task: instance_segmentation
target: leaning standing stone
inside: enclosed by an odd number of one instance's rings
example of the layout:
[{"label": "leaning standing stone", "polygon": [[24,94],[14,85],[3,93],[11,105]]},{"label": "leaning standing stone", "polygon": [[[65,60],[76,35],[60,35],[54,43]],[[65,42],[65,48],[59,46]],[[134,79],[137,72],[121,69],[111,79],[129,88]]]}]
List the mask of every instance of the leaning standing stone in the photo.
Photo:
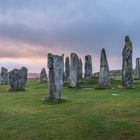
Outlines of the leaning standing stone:
[{"label": "leaning standing stone", "polygon": [[100,65],[99,81],[99,87],[103,88],[107,88],[111,86],[110,83],[110,75],[108,63],[105,50],[104,47],[101,52]]},{"label": "leaning standing stone", "polygon": [[69,85],[71,87],[77,87],[79,84],[79,59],[77,55],[78,54],[72,53],[71,52],[70,63],[70,70]]},{"label": "leaning standing stone", "polygon": [[15,69],[9,72],[9,82],[11,87],[10,91],[24,91],[26,87],[27,78],[28,72],[27,68],[23,67],[19,70],[20,69]]},{"label": "leaning standing stone", "polygon": [[129,37],[127,35],[125,38],[125,46],[122,52],[123,59],[122,74],[122,86],[125,87],[132,87],[133,83],[132,72],[133,68],[132,67],[132,51],[133,51],[132,47],[132,43]]},{"label": "leaning standing stone", "polygon": [[40,83],[46,83],[47,81],[47,74],[45,68],[43,68],[40,74]]},{"label": "leaning standing stone", "polygon": [[60,56],[56,55],[48,54],[48,60],[49,76],[49,99],[54,101],[62,99],[61,98],[61,96],[63,83],[64,65],[64,55]]},{"label": "leaning standing stone", "polygon": [[92,57],[90,55],[86,55],[88,56],[85,56],[85,78],[91,78],[92,76]]},{"label": "leaning standing stone", "polygon": [[136,71],[135,69],[136,73],[136,78],[140,80],[140,58],[136,58]]},{"label": "leaning standing stone", "polygon": [[4,85],[8,84],[8,78],[9,80],[8,75],[8,70],[6,68],[2,67],[1,69],[0,80],[0,85]]}]

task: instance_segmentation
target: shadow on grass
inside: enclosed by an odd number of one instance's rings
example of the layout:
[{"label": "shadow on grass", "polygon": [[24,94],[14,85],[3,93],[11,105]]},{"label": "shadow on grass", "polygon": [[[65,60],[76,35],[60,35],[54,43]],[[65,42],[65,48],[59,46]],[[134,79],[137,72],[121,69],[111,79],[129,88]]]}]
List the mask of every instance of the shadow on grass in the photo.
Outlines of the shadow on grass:
[{"label": "shadow on grass", "polygon": [[23,92],[21,93],[26,92],[27,92],[27,89],[14,89],[10,88],[9,90],[8,88],[8,92],[11,93],[18,93]]},{"label": "shadow on grass", "polygon": [[52,100],[47,97],[43,100],[43,102],[44,104],[53,105],[66,103],[68,101],[65,99]]},{"label": "shadow on grass", "polygon": [[111,85],[110,87],[106,87],[96,86],[95,89],[99,90],[103,90],[112,89]]}]

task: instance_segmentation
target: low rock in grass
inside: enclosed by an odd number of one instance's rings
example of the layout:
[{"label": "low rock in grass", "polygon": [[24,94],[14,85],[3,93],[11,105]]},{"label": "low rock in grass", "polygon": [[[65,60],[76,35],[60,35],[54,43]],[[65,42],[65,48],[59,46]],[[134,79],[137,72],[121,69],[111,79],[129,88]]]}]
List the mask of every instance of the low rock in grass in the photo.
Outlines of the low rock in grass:
[{"label": "low rock in grass", "polygon": [[44,67],[41,71],[40,76],[40,83],[46,83],[47,81],[47,74],[45,69]]},{"label": "low rock in grass", "polygon": [[26,85],[28,72],[27,68],[23,67],[20,69],[15,69],[9,72],[9,81],[11,89],[10,87],[9,91],[13,92],[16,91],[25,91],[26,89]]}]

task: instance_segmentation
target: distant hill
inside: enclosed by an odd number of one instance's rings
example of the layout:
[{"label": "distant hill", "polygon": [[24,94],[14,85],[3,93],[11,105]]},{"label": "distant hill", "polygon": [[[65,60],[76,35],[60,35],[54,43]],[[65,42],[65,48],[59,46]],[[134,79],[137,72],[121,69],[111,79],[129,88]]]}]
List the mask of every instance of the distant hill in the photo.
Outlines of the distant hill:
[{"label": "distant hill", "polygon": [[[113,77],[117,77],[122,76],[122,70],[120,69],[116,70],[110,70],[110,76]],[[97,77],[99,76],[99,72],[97,72],[93,74],[96,78]],[[132,73],[133,75],[134,77],[135,75],[135,68]]]},{"label": "distant hill", "polygon": [[39,73],[29,73],[28,76],[28,80],[38,80],[39,78]]}]

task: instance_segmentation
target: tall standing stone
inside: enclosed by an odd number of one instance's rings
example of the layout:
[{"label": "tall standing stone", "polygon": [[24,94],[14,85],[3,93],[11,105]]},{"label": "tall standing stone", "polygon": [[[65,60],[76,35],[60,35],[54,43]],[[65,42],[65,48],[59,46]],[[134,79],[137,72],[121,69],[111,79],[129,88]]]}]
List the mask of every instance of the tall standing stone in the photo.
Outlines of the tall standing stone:
[{"label": "tall standing stone", "polygon": [[24,91],[26,87],[27,78],[28,72],[27,68],[23,67],[20,69],[15,69],[9,72],[9,82],[11,87],[10,91]]},{"label": "tall standing stone", "polygon": [[8,70],[6,68],[2,67],[1,69],[0,78],[0,85],[4,85],[8,84],[8,78],[9,80],[8,75]]},{"label": "tall standing stone", "polygon": [[69,57],[66,57],[65,62],[65,80],[67,84],[69,82],[70,70]]},{"label": "tall standing stone", "polygon": [[103,48],[101,52],[100,65],[99,81],[99,87],[103,88],[107,88],[111,86],[110,83],[110,75],[108,63],[106,55],[106,52],[104,48]]},{"label": "tall standing stone", "polygon": [[92,76],[92,57],[90,55],[86,55],[88,56],[85,56],[85,78],[91,78]]},{"label": "tall standing stone", "polygon": [[122,72],[122,86],[125,87],[132,87],[133,83],[132,72],[133,68],[132,67],[132,51],[133,51],[132,47],[132,43],[129,37],[127,35],[125,38],[125,46],[122,52],[123,59]]},{"label": "tall standing stone", "polygon": [[78,54],[72,53],[71,52],[70,61],[70,70],[69,85],[71,87],[77,87],[79,84],[79,59],[77,55]]},{"label": "tall standing stone", "polygon": [[139,79],[140,79],[140,58],[136,58],[136,71],[135,69],[136,73],[136,78]]},{"label": "tall standing stone", "polygon": [[47,74],[45,69],[44,67],[41,71],[40,76],[40,82],[43,83],[47,82]]},{"label": "tall standing stone", "polygon": [[80,57],[79,62],[79,79],[81,79],[83,74],[83,69],[82,66],[83,68],[82,60]]},{"label": "tall standing stone", "polygon": [[48,54],[48,60],[49,76],[49,99],[54,101],[56,100],[60,100],[61,98],[62,89],[63,83],[64,67],[64,55],[60,56],[56,55]]}]

